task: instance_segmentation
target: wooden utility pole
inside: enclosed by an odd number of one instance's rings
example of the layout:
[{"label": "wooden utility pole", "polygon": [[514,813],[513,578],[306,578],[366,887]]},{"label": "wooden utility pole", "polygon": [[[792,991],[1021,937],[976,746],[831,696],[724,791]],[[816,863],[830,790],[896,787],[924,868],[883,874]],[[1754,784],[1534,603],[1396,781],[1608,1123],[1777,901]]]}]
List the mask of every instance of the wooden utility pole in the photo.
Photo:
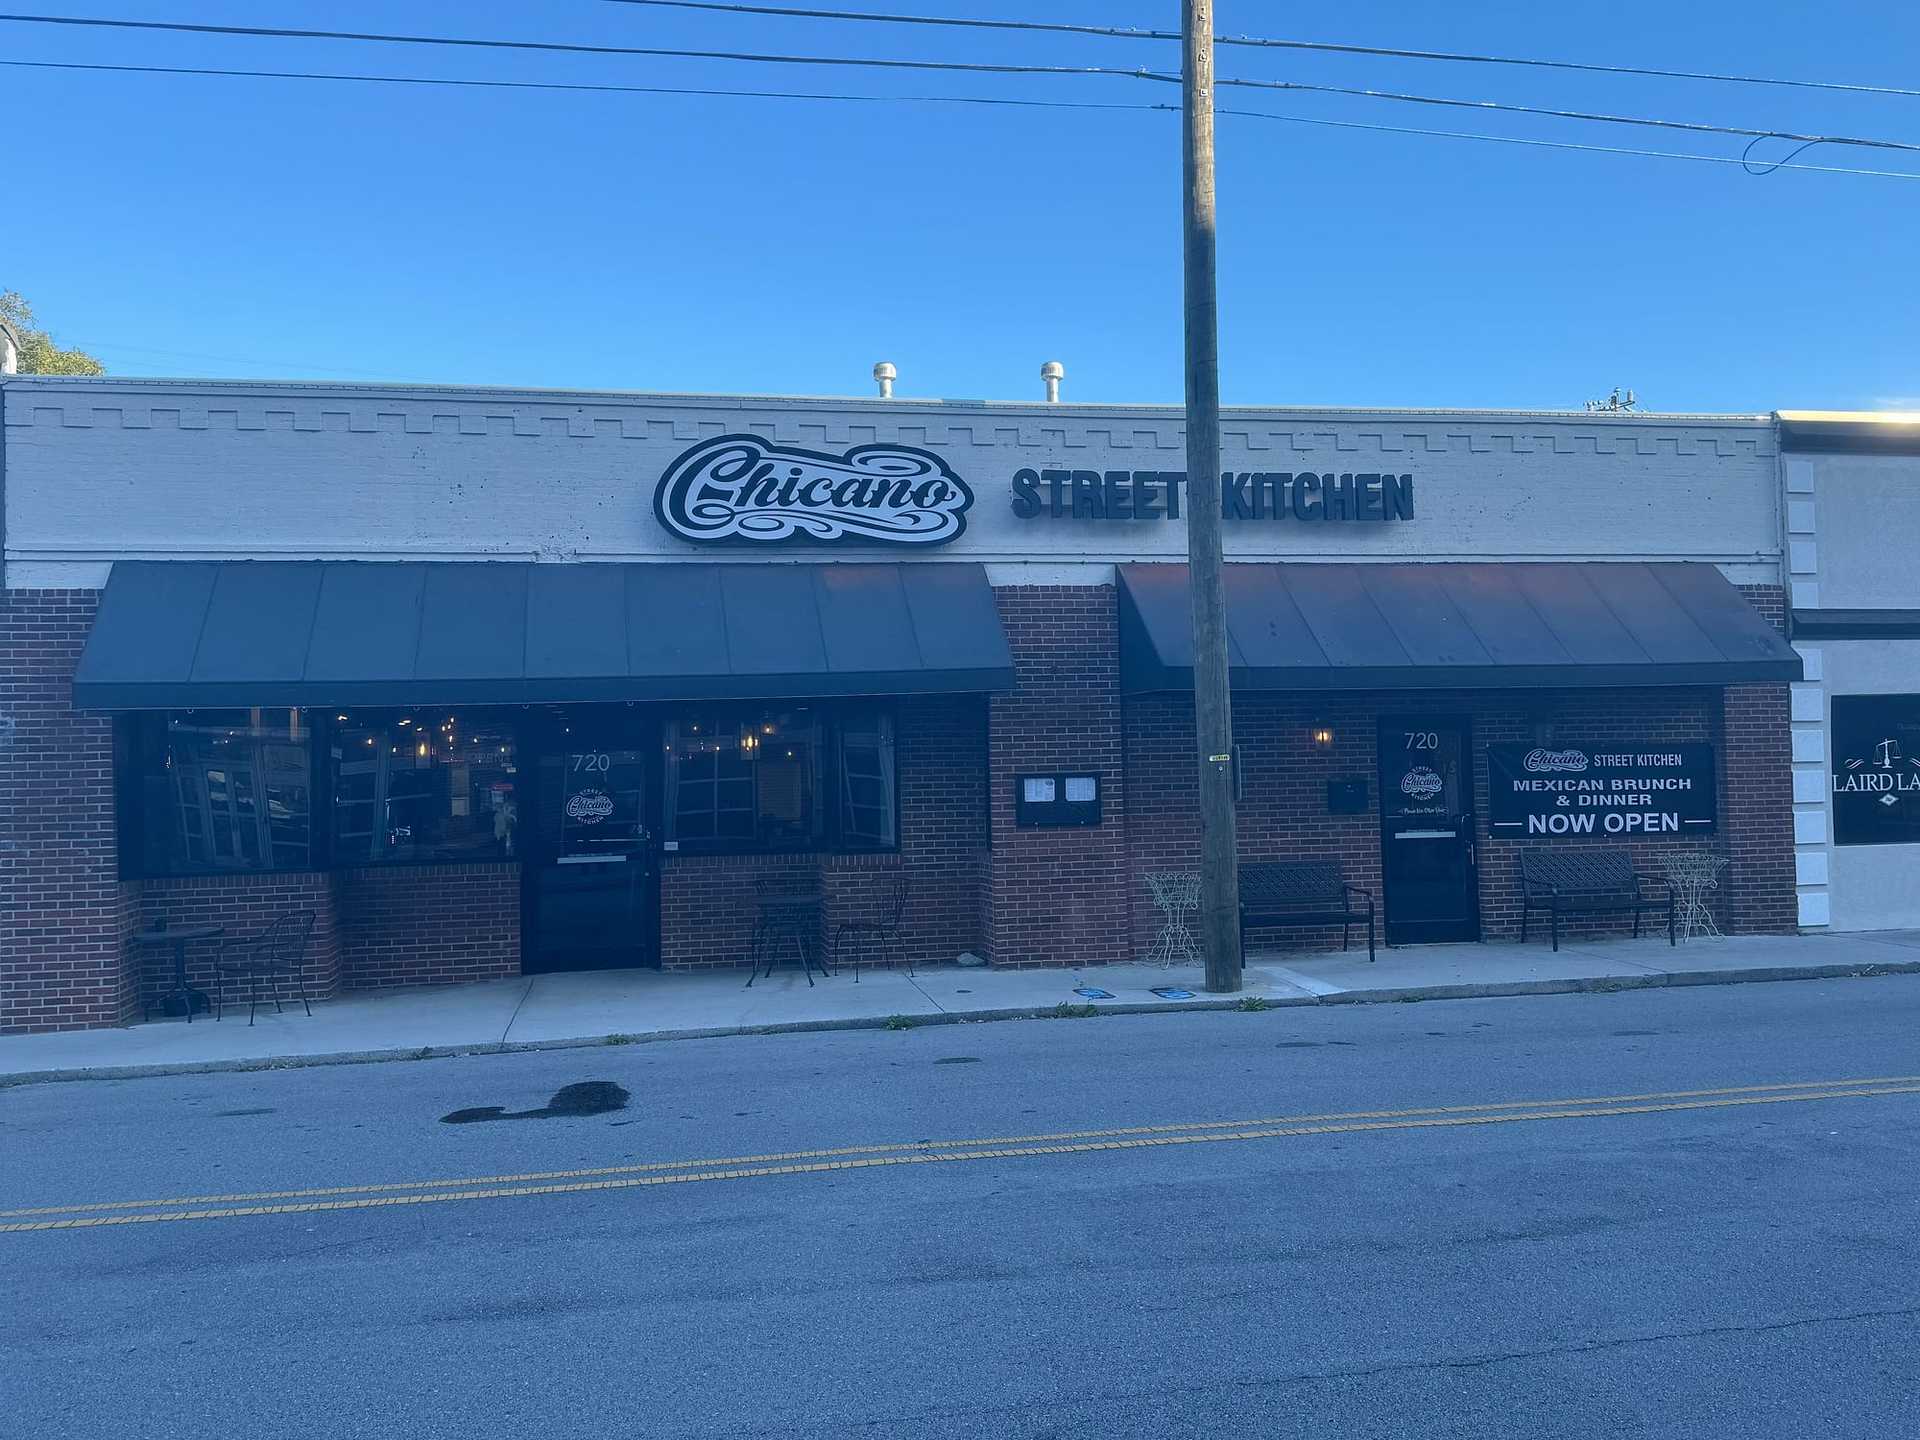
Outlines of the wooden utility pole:
[{"label": "wooden utility pole", "polygon": [[1213,15],[1213,0],[1183,0],[1185,342],[1188,539],[1193,635],[1193,668],[1201,827],[1200,943],[1204,952],[1207,991],[1228,994],[1241,988],[1232,732],[1224,600],[1217,334]]}]

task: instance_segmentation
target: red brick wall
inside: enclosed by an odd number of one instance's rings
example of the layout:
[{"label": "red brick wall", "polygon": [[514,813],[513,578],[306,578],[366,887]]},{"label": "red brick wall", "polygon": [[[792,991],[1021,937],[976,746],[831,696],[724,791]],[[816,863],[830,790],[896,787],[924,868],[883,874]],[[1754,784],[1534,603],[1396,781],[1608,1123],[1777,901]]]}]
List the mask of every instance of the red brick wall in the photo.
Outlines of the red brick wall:
[{"label": "red brick wall", "polygon": [[121,1023],[138,1013],[137,977],[125,943],[134,915],[118,882],[110,718],[71,710],[71,679],[99,599],[97,590],[0,590],[0,724],[11,733],[0,732],[0,1033],[79,1028]]},{"label": "red brick wall", "polygon": [[[990,797],[992,848],[989,862],[988,943],[995,966],[1104,963],[1133,953],[1127,882],[1128,808],[1121,733],[1115,588],[1020,586],[995,589],[1015,665],[1016,689],[992,698],[990,720]],[[1026,771],[1090,770],[1101,776],[1104,822],[1091,828],[1021,828],[1014,825],[1014,777]]]},{"label": "red brick wall", "polygon": [[[316,919],[300,972],[309,998],[330,998],[340,987],[340,963],[333,879],[324,871],[152,878],[126,886],[135,894],[142,928],[150,928],[164,918],[170,928],[219,924],[229,939],[255,936],[284,913],[295,910],[313,910]],[[146,947],[139,954],[146,1000],[154,1004],[173,983],[173,961],[170,947]],[[190,943],[186,955],[189,983],[212,994],[215,988],[213,968],[219,941]],[[245,986],[228,989],[227,1004],[245,1000]],[[282,1003],[296,991],[284,980],[281,984]]]},{"label": "red brick wall", "polygon": [[[1792,817],[1790,687],[1786,685],[1729,686],[1724,693],[1724,731],[1728,741],[1722,753],[1722,806],[1729,819],[1728,848],[1731,860],[1726,876],[1727,904],[1735,928],[1752,933],[1796,933],[1798,929]],[[1786,633],[1786,593],[1780,585],[1740,585],[1741,594],[1782,634]]]},{"label": "red brick wall", "polygon": [[1721,754],[1721,802],[1730,864],[1722,880],[1731,929],[1749,933],[1796,933],[1798,928],[1791,773],[1790,696],[1787,684],[1732,686],[1724,691],[1725,744]]},{"label": "red brick wall", "polygon": [[825,898],[823,945],[842,921],[870,916],[882,908],[885,879],[904,872],[909,888],[901,946],[915,965],[951,961],[961,950],[982,948],[981,895],[985,834],[983,771],[986,763],[986,711],[980,698],[964,696],[903,699],[896,711],[896,757],[900,804],[900,847],[897,853],[857,855],[806,854],[730,856],[668,854],[662,857],[660,929],[663,967],[673,969],[742,965],[748,960],[755,912],[755,883],[766,876],[820,877]]},{"label": "red brick wall", "polygon": [[348,990],[495,979],[520,974],[520,867],[517,861],[479,864],[366,867],[335,872],[336,902],[339,918],[341,983]]},{"label": "red brick wall", "polygon": [[[1718,690],[1700,689],[1540,692],[1440,692],[1411,699],[1404,693],[1340,694],[1320,698],[1242,695],[1234,704],[1234,726],[1245,769],[1245,795],[1237,810],[1243,859],[1339,858],[1350,880],[1382,895],[1376,729],[1381,717],[1418,714],[1469,719],[1472,728],[1482,934],[1489,939],[1517,938],[1520,926],[1518,855],[1527,846],[1580,844],[1577,840],[1498,841],[1489,835],[1485,746],[1491,742],[1707,742],[1717,744],[1722,764],[1720,828],[1714,842],[1732,856],[1716,906],[1722,926],[1743,932],[1791,928],[1794,894],[1784,686],[1730,688],[1723,738]],[[1159,926],[1144,877],[1148,870],[1195,868],[1199,829],[1193,803],[1192,705],[1188,696],[1147,696],[1127,701],[1128,824],[1135,940],[1144,949]],[[1366,814],[1337,817],[1326,812],[1326,783],[1347,776],[1365,779],[1369,802]],[[1258,932],[1255,949],[1337,945],[1338,930]],[[1566,928],[1574,936],[1618,934],[1631,928],[1631,918],[1595,916]],[[1681,843],[1650,838],[1621,842],[1646,869]],[[1331,752],[1314,751],[1307,734],[1315,723],[1327,723],[1336,735]]]}]

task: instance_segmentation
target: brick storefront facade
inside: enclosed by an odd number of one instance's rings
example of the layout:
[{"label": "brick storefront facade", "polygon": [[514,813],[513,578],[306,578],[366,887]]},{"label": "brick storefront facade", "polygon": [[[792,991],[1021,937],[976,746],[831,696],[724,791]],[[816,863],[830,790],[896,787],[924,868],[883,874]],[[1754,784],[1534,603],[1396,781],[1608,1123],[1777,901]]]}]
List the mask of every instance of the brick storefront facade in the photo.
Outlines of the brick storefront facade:
[{"label": "brick storefront facade", "polygon": [[98,605],[97,590],[0,590],[0,802],[0,1032],[81,1028],[122,1023],[139,1013],[139,976],[125,939],[137,928],[137,902],[118,880],[111,717],[73,711],[70,682]]},{"label": "brick storefront facade", "polygon": [[[1657,874],[1659,856],[1678,848],[1713,845],[1731,860],[1713,904],[1718,924],[1736,934],[1792,931],[1793,877],[1784,686],[1757,686],[1711,689],[1507,692],[1355,693],[1316,697],[1238,696],[1234,708],[1235,737],[1245,771],[1238,813],[1242,859],[1338,858],[1350,880],[1383,899],[1377,745],[1380,724],[1417,718],[1466,722],[1472,738],[1481,932],[1487,940],[1517,939],[1521,929],[1518,853],[1530,846],[1579,845],[1576,839],[1514,841],[1491,836],[1485,747],[1491,743],[1713,743],[1719,757],[1720,826],[1712,840],[1680,841],[1646,837],[1620,841],[1639,867]],[[1185,696],[1146,696],[1127,703],[1128,849],[1135,882],[1131,894],[1135,950],[1150,942],[1158,923],[1144,879],[1150,869],[1192,869],[1199,842],[1194,804],[1192,702]],[[1369,805],[1363,814],[1329,815],[1326,782],[1350,778],[1365,781]],[[1260,933],[1255,946],[1319,947],[1339,942],[1338,930]],[[1590,937],[1630,930],[1631,917],[1593,916],[1564,926],[1567,935]],[[1335,733],[1331,751],[1315,749],[1308,732],[1323,724]]]},{"label": "brick storefront facade", "polygon": [[[1102,962],[1128,955],[1131,937],[1127,914],[1127,793],[1123,761],[1115,590],[1105,587],[1018,586],[999,589],[996,596],[1015,664],[1016,689],[992,701],[989,769],[992,843],[987,902],[990,957],[997,967]],[[1014,823],[1014,786],[1020,773],[1066,770],[1091,771],[1101,778],[1103,823],[1089,828],[1019,828]]]},{"label": "brick storefront facade", "polygon": [[751,947],[756,882],[769,877],[820,874],[825,898],[823,944],[842,922],[876,916],[884,907],[888,879],[903,874],[909,887],[901,940],[907,959],[918,965],[952,960],[962,951],[983,949],[982,887],[987,840],[986,814],[987,713],[980,697],[907,698],[895,706],[900,842],[897,852],[874,854],[664,855],[660,883],[662,967],[676,970],[745,964]]},{"label": "brick storefront facade", "polygon": [[[742,965],[749,947],[756,878],[818,869],[826,892],[825,940],[840,922],[877,912],[891,877],[907,877],[906,958],[929,965],[973,949],[1001,967],[1098,963],[1141,955],[1159,927],[1144,880],[1148,870],[1191,867],[1197,849],[1190,698],[1121,693],[1113,585],[1018,585],[994,591],[1015,664],[1015,689],[995,696],[933,696],[895,701],[900,838],[897,852],[853,855],[663,856],[660,883],[661,964],[670,969]],[[0,755],[0,905],[0,1032],[126,1024],[171,981],[165,950],[133,951],[126,937],[164,916],[171,925],[213,923],[244,936],[286,908],[312,908],[317,921],[303,976],[310,993],[499,978],[521,972],[521,874],[518,862],[347,868],[332,871],[120,880],[118,871],[111,718],[72,710],[69,683],[98,600],[97,591],[11,591],[0,614],[0,705],[10,723]],[[1732,861],[1715,902],[1720,923],[1734,933],[1793,929],[1794,883],[1786,685],[1647,690],[1239,695],[1234,723],[1245,774],[1239,826],[1246,859],[1337,855],[1352,880],[1379,892],[1382,884],[1376,742],[1381,720],[1421,715],[1468,721],[1473,739],[1482,935],[1493,941],[1518,935],[1517,851],[1521,843],[1488,836],[1484,747],[1492,741],[1713,742],[1721,754],[1719,846]],[[1017,776],[1066,769],[1101,776],[1103,823],[1087,828],[1021,828],[1013,822]],[[1367,813],[1328,815],[1325,782],[1349,776],[1367,781]],[[1782,610],[1778,587],[1747,586],[1748,598],[1777,624]],[[212,945],[190,951],[190,978],[209,990]],[[1628,922],[1604,917],[1571,928],[1574,935],[1617,933]],[[1635,858],[1649,863],[1672,842],[1631,841]],[[1322,723],[1336,732],[1331,751],[1314,749],[1307,731]],[[1338,935],[1290,933],[1284,943],[1325,945]]]},{"label": "brick storefront facade", "polygon": [[366,867],[335,872],[335,895],[340,917],[340,970],[343,987],[350,990],[495,979],[520,973],[520,865],[505,863]]}]

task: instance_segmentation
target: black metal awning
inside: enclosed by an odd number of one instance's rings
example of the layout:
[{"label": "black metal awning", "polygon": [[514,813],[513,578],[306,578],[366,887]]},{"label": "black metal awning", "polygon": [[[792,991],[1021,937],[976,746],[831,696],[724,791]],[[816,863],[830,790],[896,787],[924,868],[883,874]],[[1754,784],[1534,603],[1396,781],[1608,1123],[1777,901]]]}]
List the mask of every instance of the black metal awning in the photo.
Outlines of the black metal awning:
[{"label": "black metal awning", "polygon": [[249,562],[120,562],[115,565],[73,683],[75,706],[92,709],[448,703],[510,703],[798,697],[989,691],[1012,687],[1012,661],[990,587],[979,564],[669,564]]},{"label": "black metal awning", "polygon": [[[1731,684],[1801,679],[1801,661],[1786,641],[1712,565],[1699,563],[1437,563],[1229,564],[1224,570],[1232,684],[1243,689],[1309,691],[1372,689],[1624,687]],[[1183,564],[1121,565],[1120,625],[1123,687],[1134,692],[1191,689],[1193,657],[1187,571]]]}]

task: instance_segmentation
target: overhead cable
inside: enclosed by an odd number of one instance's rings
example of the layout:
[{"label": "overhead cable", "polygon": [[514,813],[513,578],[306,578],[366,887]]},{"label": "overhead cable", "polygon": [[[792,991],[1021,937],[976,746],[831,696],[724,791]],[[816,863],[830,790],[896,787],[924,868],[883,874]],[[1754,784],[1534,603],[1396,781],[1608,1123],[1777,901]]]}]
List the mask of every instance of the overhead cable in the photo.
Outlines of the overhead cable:
[{"label": "overhead cable", "polygon": [[776,64],[1018,75],[1109,76],[1179,83],[1179,75],[1136,68],[1040,65],[832,56],[658,47],[618,46],[568,42],[438,36],[255,26],[234,26],[199,23],[0,13],[0,21],[110,29],[206,34],[260,38],[316,39],[391,44],[596,55],[707,59]]},{"label": "overhead cable", "polygon": [[1913,152],[1920,151],[1920,143],[1871,138],[1798,133],[1779,129],[1760,129],[1513,104],[1505,102],[1470,100],[1304,82],[1222,78],[1216,80],[1216,86],[1292,92],[1318,93],[1493,112],[1515,113],[1574,120],[1754,138],[1803,142],[1802,146],[1820,144],[1855,146]]},{"label": "overhead cable", "polygon": [[[1073,101],[949,95],[860,95],[847,93],[501,80],[346,73],[14,60],[0,60],[0,67],[109,73],[341,82],[428,87],[791,100],[869,104],[925,104],[1065,110],[1179,113],[1181,107],[1166,103]],[[1220,115],[1386,134],[1473,141],[1587,153],[1735,165],[1746,163],[1740,158],[1402,126],[1277,114],[1222,106]],[[1920,181],[1920,173],[1795,163],[1789,161],[1747,167],[1754,173],[1768,173],[1774,169]]]},{"label": "overhead cable", "polygon": [[[697,50],[660,47],[626,47],[465,37],[440,37],[360,32],[0,13],[0,21],[275,38],[322,39],[396,44],[744,61],[793,65],[846,66],[927,71],[1064,76],[1108,76],[1179,83],[1179,76],[1167,72],[1109,67],[1033,66],[1004,64]],[[1777,138],[1807,145],[1827,144],[1920,152],[1920,144],[1880,139],[1727,126],[1404,93],[1299,82],[1220,77],[1217,86],[1305,92],[1480,110],[1759,139]]]},{"label": "overhead cable", "polygon": [[[1920,89],[1903,87],[1551,59],[1348,44],[1243,35],[1215,35],[1215,46],[1251,47],[1429,61],[1540,68],[1625,76],[1682,79],[1759,86],[1785,87],[1920,98]],[[609,0],[629,5],[791,18],[1069,34],[1113,38],[1179,42],[1179,32],[1063,22],[969,18],[730,3],[725,0]]]}]

